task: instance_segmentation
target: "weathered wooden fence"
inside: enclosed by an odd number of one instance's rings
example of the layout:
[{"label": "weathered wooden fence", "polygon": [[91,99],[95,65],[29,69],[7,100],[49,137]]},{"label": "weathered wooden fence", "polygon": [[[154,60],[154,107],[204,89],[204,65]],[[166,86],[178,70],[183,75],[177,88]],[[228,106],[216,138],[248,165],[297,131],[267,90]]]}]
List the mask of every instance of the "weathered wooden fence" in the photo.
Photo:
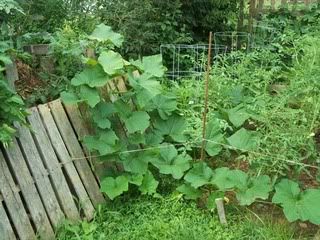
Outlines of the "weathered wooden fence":
[{"label": "weathered wooden fence", "polygon": [[84,149],[78,139],[89,132],[77,106],[63,106],[59,99],[50,103],[30,109],[31,115],[27,118],[32,130],[17,125],[19,136],[8,149],[1,146],[0,157],[0,240],[7,240],[19,239],[24,240],[32,240],[38,235],[43,236],[43,239],[54,239],[54,229],[63,219],[78,220],[82,218],[91,219],[94,213],[94,208],[105,201],[99,189],[99,184],[96,176],[89,161],[89,154]]}]

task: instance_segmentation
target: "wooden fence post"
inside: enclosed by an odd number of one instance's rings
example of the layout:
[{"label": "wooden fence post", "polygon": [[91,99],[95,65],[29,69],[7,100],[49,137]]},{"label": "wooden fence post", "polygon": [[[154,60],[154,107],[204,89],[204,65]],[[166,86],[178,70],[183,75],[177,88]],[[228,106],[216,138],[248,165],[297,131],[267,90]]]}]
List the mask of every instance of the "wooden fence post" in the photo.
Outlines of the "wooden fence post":
[{"label": "wooden fence post", "polygon": [[264,0],[259,0],[258,3],[258,14],[261,14],[263,12],[264,4]]},{"label": "wooden fence post", "polygon": [[239,9],[239,13],[238,22],[237,31],[239,32],[243,31],[244,19],[244,0],[240,0]]},{"label": "wooden fence post", "polygon": [[15,90],[15,80],[16,82],[19,78],[16,64],[15,60],[12,60],[12,63],[5,66],[6,70],[6,79],[10,88],[13,90]]}]

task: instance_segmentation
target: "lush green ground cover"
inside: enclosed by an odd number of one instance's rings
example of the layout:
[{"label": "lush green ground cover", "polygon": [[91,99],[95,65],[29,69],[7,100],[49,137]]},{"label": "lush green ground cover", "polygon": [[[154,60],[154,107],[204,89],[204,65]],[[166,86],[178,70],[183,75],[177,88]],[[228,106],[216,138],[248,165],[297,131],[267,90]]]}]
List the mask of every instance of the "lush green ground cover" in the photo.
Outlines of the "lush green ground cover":
[{"label": "lush green ground cover", "polygon": [[284,219],[275,221],[264,218],[258,218],[245,209],[237,209],[230,207],[227,208],[227,214],[229,225],[225,227],[220,224],[216,215],[201,209],[193,202],[185,201],[177,196],[169,196],[162,199],[156,199],[145,197],[126,199],[119,199],[105,207],[96,213],[95,219],[91,222],[81,222],[74,224],[66,222],[59,229],[57,233],[57,240],[103,240],[107,239],[118,240],[200,240],[260,240],[274,240],[303,239],[303,237],[295,235],[293,227],[288,225]]}]

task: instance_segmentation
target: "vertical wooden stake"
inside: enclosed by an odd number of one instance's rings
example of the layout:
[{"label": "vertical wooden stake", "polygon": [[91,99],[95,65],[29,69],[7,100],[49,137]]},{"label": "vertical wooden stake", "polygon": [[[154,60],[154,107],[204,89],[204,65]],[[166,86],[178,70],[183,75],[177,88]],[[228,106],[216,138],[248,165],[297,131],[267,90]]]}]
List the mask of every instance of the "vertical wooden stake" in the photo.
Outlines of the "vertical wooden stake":
[{"label": "vertical wooden stake", "polygon": [[15,81],[19,80],[19,78],[17,68],[15,61],[16,60],[12,60],[12,63],[5,66],[6,70],[6,79],[11,90],[15,91]]},{"label": "vertical wooden stake", "polygon": [[219,218],[221,224],[227,225],[226,215],[225,214],[224,204],[224,200],[223,198],[219,198],[215,200],[215,202],[217,206],[217,210]]},{"label": "vertical wooden stake", "polygon": [[208,98],[209,92],[208,90],[209,86],[209,82],[211,67],[211,61],[212,43],[212,32],[210,32],[209,35],[209,41],[208,58],[207,69],[205,83],[205,103],[203,117],[203,125],[202,140],[201,157],[201,161],[203,161],[205,156],[205,151],[206,139],[205,141],[206,133],[206,124],[207,120],[208,102]]}]

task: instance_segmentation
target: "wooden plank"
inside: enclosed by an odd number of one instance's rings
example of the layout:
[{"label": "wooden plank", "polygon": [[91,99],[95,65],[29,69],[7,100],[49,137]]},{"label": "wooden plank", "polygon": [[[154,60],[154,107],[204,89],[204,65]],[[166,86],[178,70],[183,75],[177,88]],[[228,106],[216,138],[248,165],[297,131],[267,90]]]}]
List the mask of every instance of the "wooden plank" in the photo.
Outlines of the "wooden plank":
[{"label": "wooden plank", "polygon": [[64,215],[60,207],[57,199],[48,176],[48,173],[44,166],[39,153],[36,147],[36,145],[29,130],[25,127],[22,127],[17,124],[15,124],[18,131],[20,143],[27,160],[29,167],[34,179],[46,210],[53,226],[57,226],[64,219]]},{"label": "wooden plank", "polygon": [[9,240],[15,240],[16,238],[13,230],[5,210],[2,204],[0,202],[0,236],[4,238],[2,239]]},{"label": "wooden plank", "polygon": [[[78,105],[64,105],[65,108],[68,116],[73,127],[78,136],[79,140],[82,140],[85,136],[90,135],[90,133],[86,124],[86,120],[84,119],[77,106]],[[100,183],[100,179],[105,175],[105,171],[110,168],[110,163],[106,162],[107,161],[101,162],[96,158],[91,158],[91,154],[92,154],[85,146],[83,146],[83,150],[86,156],[87,156],[87,160],[90,164],[93,169],[95,175],[98,182]],[[98,153],[93,153],[93,156],[94,155],[98,155]]]},{"label": "wooden plank", "polygon": [[19,78],[16,64],[14,60],[13,60],[11,64],[8,64],[5,66],[6,70],[6,77],[9,87],[13,90],[15,90],[15,80],[16,82]]},{"label": "wooden plank", "polygon": [[1,151],[0,152],[0,190],[2,194],[12,221],[17,232],[18,236],[20,240],[26,240],[35,239],[35,234],[32,227],[27,214],[25,210],[21,199],[19,195],[18,191],[15,190],[16,186],[8,168],[7,164]]},{"label": "wooden plank", "polygon": [[44,236],[48,239],[54,239],[54,232],[52,228],[46,212],[41,200],[33,179],[30,173],[27,165],[18,144],[16,140],[14,140],[10,147],[5,150],[8,156],[8,159],[12,168],[15,173],[15,176],[19,185],[27,206],[30,212],[31,217],[36,228],[37,232],[40,236]]},{"label": "wooden plank", "polygon": [[50,139],[53,147],[54,148],[59,160],[63,164],[70,181],[76,193],[79,200],[79,203],[87,219],[92,219],[94,212],[94,208],[86,191],[79,176],[72,160],[65,145],[57,127],[52,116],[49,108],[47,104],[38,106],[38,109]]},{"label": "wooden plank", "polygon": [[97,207],[101,204],[105,203],[105,200],[100,190],[99,186],[89,165],[85,155],[84,156],[83,150],[76,136],[62,105],[60,100],[55,100],[57,101],[50,102],[49,105],[51,112],[53,116],[70,155],[75,160],[74,162],[78,172],[85,187],[94,206]]},{"label": "wooden plank", "polygon": [[80,220],[80,216],[77,208],[75,204],[73,196],[69,188],[68,184],[62,171],[61,166],[52,146],[43,124],[40,116],[38,112],[37,108],[30,109],[31,115],[27,117],[29,122],[34,132],[34,138],[42,156],[45,165],[50,174],[51,179],[54,189],[56,193],[62,209],[66,216],[70,220]]}]

